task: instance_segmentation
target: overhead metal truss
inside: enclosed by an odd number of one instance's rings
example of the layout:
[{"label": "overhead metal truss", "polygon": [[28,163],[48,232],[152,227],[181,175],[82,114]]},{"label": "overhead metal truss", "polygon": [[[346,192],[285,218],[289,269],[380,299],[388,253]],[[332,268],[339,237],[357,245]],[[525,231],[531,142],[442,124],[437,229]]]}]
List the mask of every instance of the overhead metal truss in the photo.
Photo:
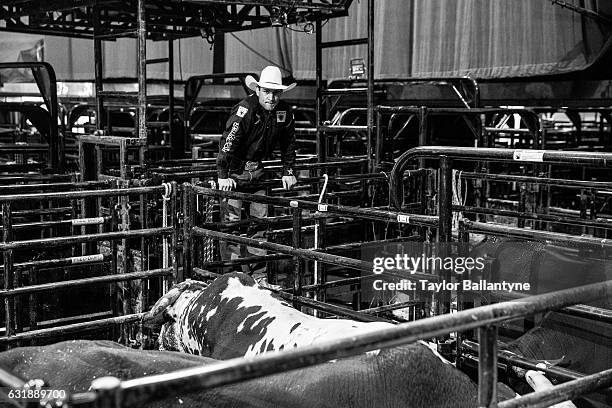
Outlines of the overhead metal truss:
[{"label": "overhead metal truss", "polygon": [[[157,40],[201,36],[210,38],[217,31],[229,32],[267,27],[274,25],[307,23],[346,15],[352,0],[196,0],[190,1],[168,0],[145,0],[145,7],[147,38]],[[86,38],[94,38],[94,29],[96,10],[99,14],[99,27],[96,31],[95,36],[105,40],[125,36],[135,36],[138,27],[137,16],[137,0],[49,0],[44,2],[32,0],[0,0],[0,30]]]}]

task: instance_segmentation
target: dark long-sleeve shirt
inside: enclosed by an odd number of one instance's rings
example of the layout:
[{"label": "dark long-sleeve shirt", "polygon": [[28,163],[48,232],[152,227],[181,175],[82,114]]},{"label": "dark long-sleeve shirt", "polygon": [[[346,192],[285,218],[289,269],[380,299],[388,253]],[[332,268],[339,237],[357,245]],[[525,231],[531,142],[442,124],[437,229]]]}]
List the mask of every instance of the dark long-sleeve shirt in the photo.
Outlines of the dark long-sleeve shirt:
[{"label": "dark long-sleeve shirt", "polygon": [[290,106],[280,100],[274,111],[266,111],[259,103],[257,95],[251,95],[240,102],[233,108],[220,141],[216,164],[219,178],[228,178],[230,173],[241,174],[246,161],[258,162],[270,158],[273,150],[278,143],[280,148],[283,167],[283,175],[294,175],[293,168],[296,156],[295,147],[295,137],[293,112]]}]

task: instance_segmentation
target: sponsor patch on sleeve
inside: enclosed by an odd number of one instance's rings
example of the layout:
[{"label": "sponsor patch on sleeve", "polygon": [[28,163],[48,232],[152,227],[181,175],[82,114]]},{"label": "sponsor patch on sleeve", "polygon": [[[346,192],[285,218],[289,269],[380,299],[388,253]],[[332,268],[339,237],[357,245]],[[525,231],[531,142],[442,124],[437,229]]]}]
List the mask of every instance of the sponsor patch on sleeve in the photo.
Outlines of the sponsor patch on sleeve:
[{"label": "sponsor patch on sleeve", "polygon": [[239,117],[244,117],[247,112],[248,112],[248,108],[241,106],[239,106],[236,115]]},{"label": "sponsor patch on sleeve", "polygon": [[239,122],[234,122],[230,131],[228,135],[227,136],[226,141],[222,149],[223,152],[229,152],[232,146],[234,140],[239,129]]},{"label": "sponsor patch on sleeve", "polygon": [[286,111],[277,111],[277,122],[280,123],[284,123],[286,119],[287,114]]}]

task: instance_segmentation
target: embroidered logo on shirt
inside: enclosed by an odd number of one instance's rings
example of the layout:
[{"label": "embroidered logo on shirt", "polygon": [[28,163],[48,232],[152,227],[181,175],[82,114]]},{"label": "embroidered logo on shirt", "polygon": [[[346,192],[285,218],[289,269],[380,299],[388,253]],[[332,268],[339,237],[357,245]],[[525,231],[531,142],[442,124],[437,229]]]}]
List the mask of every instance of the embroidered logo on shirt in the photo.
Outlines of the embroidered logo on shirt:
[{"label": "embroidered logo on shirt", "polygon": [[248,108],[241,106],[239,106],[236,115],[239,117],[244,117],[247,112],[248,112]]},{"label": "embroidered logo on shirt", "polygon": [[239,128],[239,124],[238,122],[234,122],[232,126],[232,128],[228,135],[225,143],[222,149],[222,151],[228,153],[231,148],[234,139]]},{"label": "embroidered logo on shirt", "polygon": [[286,119],[286,111],[277,111],[277,122],[280,123],[284,123]]}]

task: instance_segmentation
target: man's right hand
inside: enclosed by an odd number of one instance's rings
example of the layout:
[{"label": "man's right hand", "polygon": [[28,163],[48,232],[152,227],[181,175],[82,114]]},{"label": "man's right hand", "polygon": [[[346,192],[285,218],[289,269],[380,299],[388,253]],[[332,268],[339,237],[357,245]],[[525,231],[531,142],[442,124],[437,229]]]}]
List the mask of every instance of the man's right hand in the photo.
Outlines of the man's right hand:
[{"label": "man's right hand", "polygon": [[223,191],[230,191],[236,187],[236,183],[234,179],[230,178],[224,178],[226,179],[219,178],[218,181],[218,188]]}]

